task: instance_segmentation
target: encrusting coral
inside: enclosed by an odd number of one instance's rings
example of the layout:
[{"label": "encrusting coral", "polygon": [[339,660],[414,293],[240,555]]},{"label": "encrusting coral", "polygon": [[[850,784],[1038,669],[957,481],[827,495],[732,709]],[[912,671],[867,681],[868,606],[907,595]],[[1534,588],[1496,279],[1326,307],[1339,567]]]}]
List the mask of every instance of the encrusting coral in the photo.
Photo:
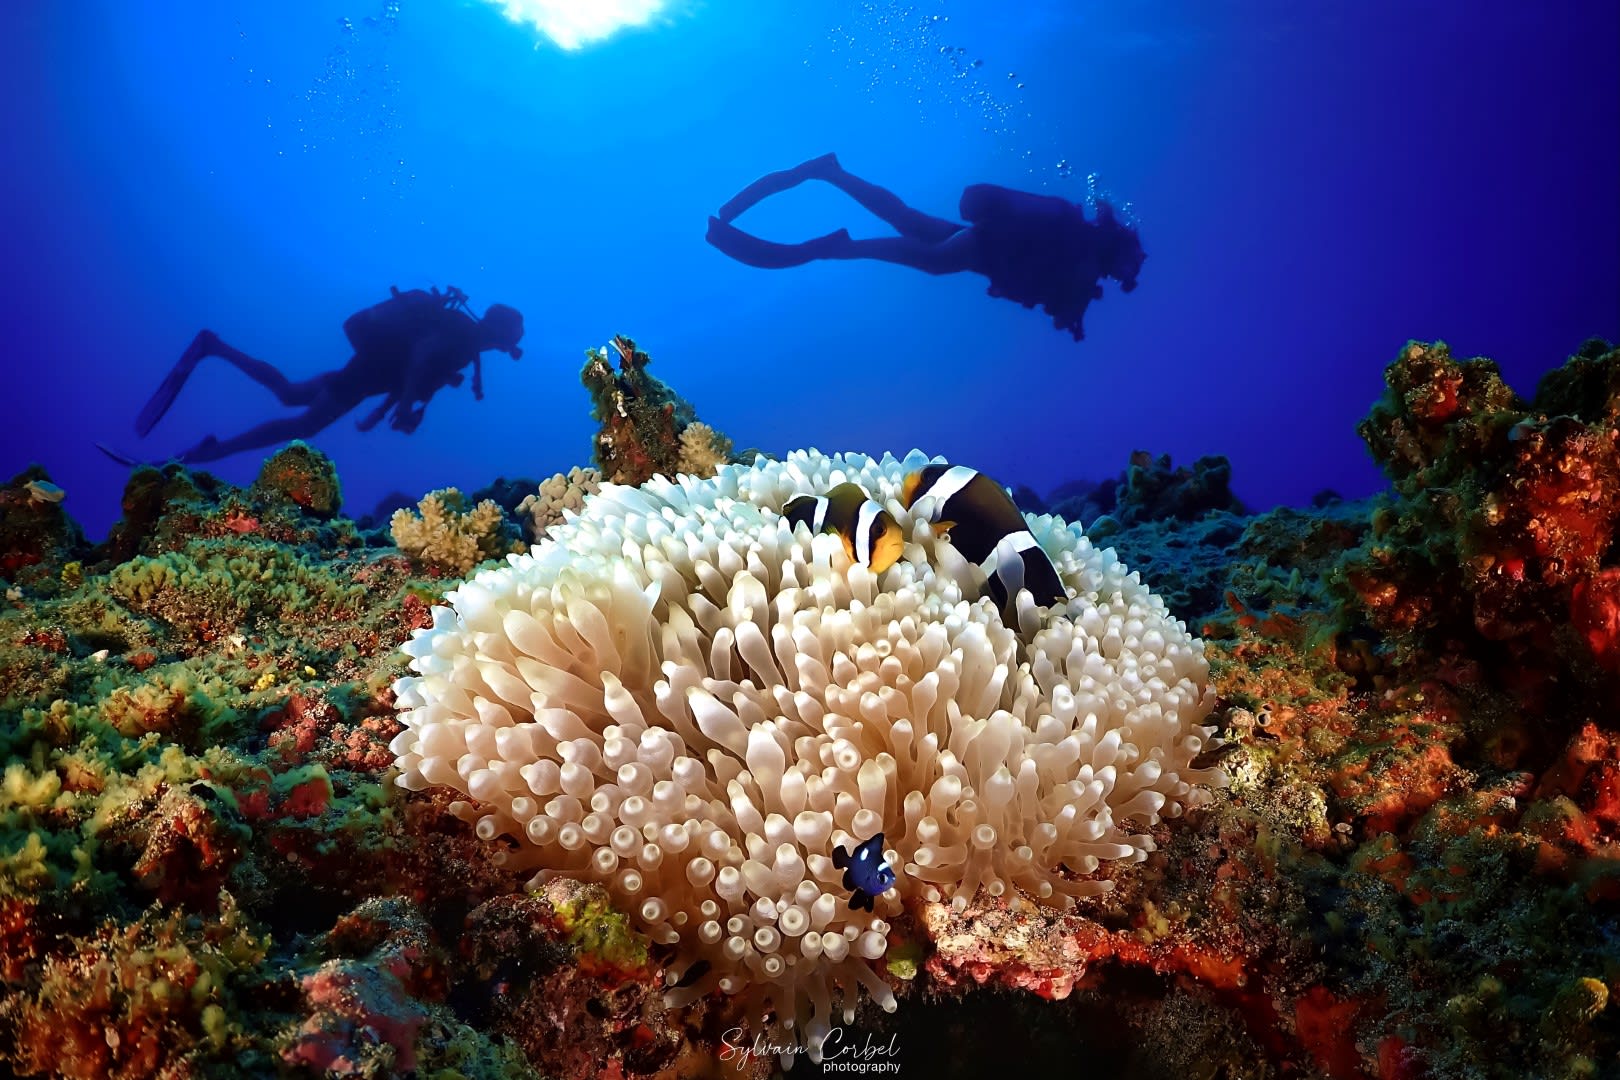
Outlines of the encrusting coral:
[{"label": "encrusting coral", "polygon": [[1397,497],[1374,516],[1372,536],[1343,566],[1339,580],[1373,624],[1413,646],[1443,652],[1465,642],[1492,659],[1491,671],[1519,679],[1521,697],[1572,691],[1614,707],[1620,703],[1620,468],[1620,351],[1592,340],[1563,368],[1546,376],[1532,401],[1522,400],[1502,382],[1497,366],[1487,359],[1454,360],[1444,344],[1410,343],[1384,373],[1389,389],[1358,430],[1395,485]]},{"label": "encrusting coral", "polygon": [[451,487],[427,493],[418,504],[418,513],[403,508],[396,511],[390,519],[390,533],[396,546],[408,556],[425,566],[454,575],[465,574],[479,563],[521,549],[508,530],[504,512],[498,503],[487,499],[472,507],[458,489]]},{"label": "encrusting coral", "polygon": [[[511,838],[504,865],[599,881],[655,941],[682,947],[669,1000],[689,1002],[716,988],[748,995],[756,1022],[770,1003],[780,1029],[798,1026],[815,1058],[832,1024],[835,991],[851,1019],[859,986],[892,1010],[894,995],[877,971],[903,898],[967,905],[982,888],[993,898],[1016,886],[1057,909],[1113,886],[1090,876],[1104,860],[1141,861],[1155,844],[1142,829],[1204,802],[1223,774],[1193,765],[1210,732],[1201,724],[1213,705],[1201,645],[1112,554],[1050,516],[1029,523],[1076,597],[1044,615],[1022,594],[1015,626],[1004,625],[993,601],[980,599],[984,576],[929,529],[927,506],[904,509],[897,499],[905,476],[928,461],[809,453],[723,469],[712,479],[606,487],[532,551],[460,585],[405,648],[417,673],[395,686],[406,729],[393,743],[405,788],[449,785],[475,800],[458,806],[484,839]],[[825,490],[851,479],[888,507],[910,539],[904,558],[880,577],[850,561],[837,539],[790,528],[779,510],[795,494]],[[831,856],[882,832],[900,880],[872,914],[853,909]]]}]

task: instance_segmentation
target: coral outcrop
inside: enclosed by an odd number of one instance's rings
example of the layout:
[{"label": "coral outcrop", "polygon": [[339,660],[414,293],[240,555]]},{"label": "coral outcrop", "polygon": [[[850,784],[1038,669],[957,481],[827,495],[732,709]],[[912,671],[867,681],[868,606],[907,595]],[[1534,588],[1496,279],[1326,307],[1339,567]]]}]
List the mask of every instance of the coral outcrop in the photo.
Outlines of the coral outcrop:
[{"label": "coral outcrop", "polygon": [[[1169,454],[1154,455],[1140,449],[1132,453],[1127,467],[1117,480],[1094,484],[1063,485],[1045,501],[1055,515],[1085,524],[1099,538],[1122,526],[1132,526],[1155,521],[1195,522],[1212,513],[1221,512],[1241,516],[1248,512],[1230,489],[1231,465],[1224,456],[1207,455],[1196,460],[1192,467],[1173,467]],[[1028,503],[1030,492],[1019,504],[1030,510]]]},{"label": "coral outcrop", "polygon": [[1465,650],[1497,677],[1513,678],[1525,698],[1556,692],[1583,694],[1612,716],[1620,702],[1620,653],[1616,652],[1620,589],[1620,424],[1620,352],[1592,341],[1563,369],[1548,376],[1529,402],[1510,391],[1489,359],[1455,360],[1444,345],[1409,344],[1385,373],[1389,390],[1358,429],[1394,483],[1395,496],[1373,516],[1372,536],[1344,565],[1340,579],[1373,625],[1411,647],[1443,652]]},{"label": "coral outcrop", "polygon": [[56,592],[64,568],[87,555],[88,547],[81,531],[63,508],[63,491],[51,483],[44,469],[32,465],[0,488],[0,581],[12,589]]},{"label": "coral outcrop", "polygon": [[731,443],[708,426],[697,422],[693,407],[646,370],[651,359],[629,338],[619,334],[600,349],[587,351],[581,378],[593,401],[593,416],[602,427],[593,441],[593,454],[603,478],[615,483],[637,485],[659,474],[669,478],[682,473],[707,476],[731,459]]}]

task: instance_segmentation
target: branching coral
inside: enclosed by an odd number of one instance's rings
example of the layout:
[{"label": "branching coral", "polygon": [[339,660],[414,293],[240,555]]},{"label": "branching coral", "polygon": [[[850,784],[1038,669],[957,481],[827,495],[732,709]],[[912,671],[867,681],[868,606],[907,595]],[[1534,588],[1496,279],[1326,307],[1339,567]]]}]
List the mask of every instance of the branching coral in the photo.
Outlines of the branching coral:
[{"label": "branching coral", "polygon": [[395,511],[390,522],[390,531],[396,546],[417,562],[444,572],[465,574],[479,563],[522,548],[507,535],[504,511],[492,500],[486,500],[470,508],[458,489],[451,487],[428,493],[418,504],[418,514],[406,509]]},{"label": "branching coral", "polygon": [[732,449],[731,440],[720,434],[708,425],[695,421],[680,432],[679,472],[704,477],[712,476],[719,468],[729,462]]},{"label": "branching coral", "polygon": [[[799,1026],[815,1054],[830,1028],[835,988],[850,1016],[859,986],[892,1009],[894,996],[876,972],[901,895],[966,905],[981,888],[998,897],[1014,885],[1057,908],[1112,885],[1088,876],[1105,860],[1142,860],[1154,844],[1140,829],[1202,802],[1221,773],[1192,767],[1209,731],[1200,725],[1213,704],[1201,645],[1112,554],[1050,516],[1028,522],[1075,596],[1063,610],[1040,612],[1023,595],[1015,626],[1004,625],[993,601],[980,598],[984,576],[929,530],[927,498],[908,510],[897,501],[904,475],[927,461],[806,453],[748,468],[726,466],[711,481],[655,479],[640,490],[609,485],[531,552],[459,586],[406,647],[416,673],[395,687],[407,729],[394,741],[404,787],[450,786],[472,797],[459,808],[485,839],[513,838],[507,864],[599,881],[653,938],[684,950],[672,978],[695,976],[669,998],[688,1002],[715,988],[749,993],[756,1019],[769,1001],[780,1026]],[[910,539],[904,558],[880,577],[849,561],[837,539],[790,530],[779,511],[789,497],[853,479],[886,505]],[[873,914],[853,910],[830,855],[883,831],[900,881]]]}]

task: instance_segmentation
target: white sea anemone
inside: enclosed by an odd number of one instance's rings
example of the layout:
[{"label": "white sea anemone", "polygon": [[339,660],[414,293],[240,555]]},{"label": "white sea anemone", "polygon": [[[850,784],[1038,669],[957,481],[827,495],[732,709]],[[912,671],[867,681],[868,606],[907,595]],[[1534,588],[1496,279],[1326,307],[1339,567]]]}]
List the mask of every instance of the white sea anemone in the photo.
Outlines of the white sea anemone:
[{"label": "white sea anemone", "polygon": [[[891,1010],[895,999],[878,972],[891,918],[907,896],[966,906],[980,889],[995,897],[1015,886],[1057,908],[1111,886],[1088,876],[1105,860],[1142,860],[1153,844],[1141,828],[1204,801],[1222,774],[1193,768],[1213,700],[1202,646],[1109,551],[1094,548],[1078,527],[1044,516],[1028,523],[1074,597],[1064,609],[1037,610],[1023,593],[1014,628],[981,593],[984,575],[929,529],[927,499],[907,510],[897,499],[905,475],[930,460],[915,451],[903,461],[809,452],[635,488],[607,484],[540,544],[459,586],[404,648],[416,673],[396,685],[405,730],[393,741],[403,787],[451,786],[471,799],[456,806],[485,839],[509,838],[518,865],[600,882],[650,937],[680,947],[671,986],[702,960],[707,973],[668,995],[675,1004],[717,989],[748,993],[757,1020],[767,1005],[818,1054],[838,1001],[851,1017],[860,985]],[[860,484],[896,518],[909,538],[904,557],[880,576],[849,560],[837,537],[790,530],[778,511],[795,494],[824,491],[848,479]],[[882,831],[898,881],[870,913],[854,910],[831,856]]]}]

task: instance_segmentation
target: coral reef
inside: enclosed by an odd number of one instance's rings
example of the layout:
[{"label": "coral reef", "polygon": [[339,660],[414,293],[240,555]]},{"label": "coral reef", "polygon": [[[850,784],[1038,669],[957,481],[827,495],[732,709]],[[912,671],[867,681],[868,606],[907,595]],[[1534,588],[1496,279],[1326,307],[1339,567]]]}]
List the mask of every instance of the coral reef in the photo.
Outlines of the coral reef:
[{"label": "coral reef", "polygon": [[329,458],[301,441],[295,440],[265,461],[250,491],[250,495],[268,502],[283,500],[318,518],[329,518],[336,514],[341,504],[340,487],[336,470]]},{"label": "coral reef", "polygon": [[451,576],[464,575],[479,563],[521,550],[523,545],[517,540],[501,506],[490,498],[473,505],[455,487],[431,491],[421,499],[414,513],[408,509],[396,510],[390,520],[390,534],[396,546],[417,564],[433,571]]},{"label": "coral reef", "polygon": [[[1222,744],[1195,760],[1231,777],[1205,805],[1139,830],[1153,842],[1142,861],[1100,860],[1094,875],[1114,887],[1056,910],[1018,886],[977,891],[960,907],[918,889],[883,912],[885,950],[871,973],[900,1003],[892,1015],[864,1002],[828,1057],[899,1062],[903,1076],[986,1076],[1015,1063],[1044,1076],[1084,1067],[1108,1075],[1494,1080],[1612,1075],[1620,1047],[1620,738],[1612,703],[1618,583],[1608,439],[1620,416],[1614,351],[1592,344],[1520,401],[1483,361],[1456,362],[1434,345],[1404,350],[1366,433],[1397,486],[1381,499],[1246,516],[1231,506],[1183,522],[1117,518],[1107,542],[1202,638]],[[430,625],[451,584],[342,518],[331,469],[308,448],[292,448],[245,490],[175,465],[133,471],[121,520],[102,544],[87,546],[37,468],[0,489],[0,551],[8,560],[0,623],[0,1073],[32,1076],[397,1075],[482,1077],[766,1077],[777,1064],[743,998],[712,992],[614,891],[559,874],[532,889],[518,844],[479,834],[489,808],[445,788],[406,793],[392,783],[403,640]],[[662,585],[690,597],[706,586],[697,568]],[[694,634],[731,616],[729,602],[694,619]],[[859,651],[829,664],[865,675]]]},{"label": "coral reef", "polygon": [[670,478],[684,472],[706,477],[731,459],[731,442],[706,425],[697,423],[693,407],[645,369],[651,360],[630,338],[618,334],[607,346],[587,352],[581,378],[593,401],[593,416],[602,427],[593,442],[593,452],[602,477],[614,483],[638,485],[660,474]]},{"label": "coral reef", "polygon": [[1410,647],[1440,654],[1465,652],[1492,676],[1514,679],[1519,696],[1526,700],[1552,693],[1578,694],[1612,716],[1620,702],[1620,585],[1620,547],[1614,543],[1620,519],[1620,352],[1594,340],[1544,382],[1528,403],[1507,388],[1489,359],[1454,360],[1444,345],[1409,344],[1386,372],[1387,392],[1358,430],[1395,485],[1395,496],[1374,514],[1372,535],[1344,564],[1339,578],[1372,625]]},{"label": "coral reef", "polygon": [[1126,470],[1116,480],[1095,484],[1078,483],[1063,485],[1043,501],[1028,491],[1017,501],[1026,512],[1053,513],[1064,519],[1088,524],[1088,533],[1101,538],[1117,528],[1154,522],[1181,521],[1194,522],[1216,511],[1241,516],[1248,512],[1230,490],[1231,466],[1225,456],[1203,456],[1189,469],[1185,466],[1173,468],[1168,454],[1153,456],[1148,451],[1133,451]]}]

